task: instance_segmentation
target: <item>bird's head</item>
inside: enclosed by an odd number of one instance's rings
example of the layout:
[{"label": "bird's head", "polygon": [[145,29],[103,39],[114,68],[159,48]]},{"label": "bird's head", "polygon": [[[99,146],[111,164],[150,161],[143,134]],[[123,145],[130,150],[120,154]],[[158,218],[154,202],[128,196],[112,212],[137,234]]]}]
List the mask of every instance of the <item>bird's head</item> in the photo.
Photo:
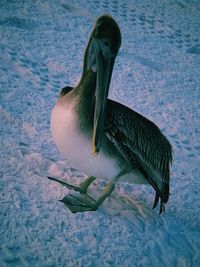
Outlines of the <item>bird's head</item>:
[{"label": "bird's head", "polygon": [[93,130],[93,154],[98,153],[100,147],[104,126],[104,119],[108,94],[114,63],[119,49],[121,44],[121,35],[120,30],[115,20],[111,17],[107,15],[103,15],[96,20],[93,30],[90,36],[88,44],[86,49],[84,62],[84,67],[83,72],[86,72],[87,70],[91,70],[96,73],[97,77],[96,79],[95,98],[94,123]]}]

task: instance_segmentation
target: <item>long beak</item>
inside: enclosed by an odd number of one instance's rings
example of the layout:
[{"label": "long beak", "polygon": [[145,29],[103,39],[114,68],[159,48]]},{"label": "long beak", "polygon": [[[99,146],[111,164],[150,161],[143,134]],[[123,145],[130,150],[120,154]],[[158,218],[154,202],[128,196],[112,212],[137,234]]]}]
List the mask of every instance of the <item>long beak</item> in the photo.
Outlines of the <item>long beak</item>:
[{"label": "long beak", "polygon": [[114,57],[112,58],[105,59],[103,56],[101,51],[98,51],[96,58],[97,68],[97,79],[96,83],[95,102],[94,118],[93,135],[92,152],[94,155],[98,153],[100,148],[101,142],[102,137],[104,129],[104,120],[106,108],[107,100],[112,73],[114,63],[115,59]]}]

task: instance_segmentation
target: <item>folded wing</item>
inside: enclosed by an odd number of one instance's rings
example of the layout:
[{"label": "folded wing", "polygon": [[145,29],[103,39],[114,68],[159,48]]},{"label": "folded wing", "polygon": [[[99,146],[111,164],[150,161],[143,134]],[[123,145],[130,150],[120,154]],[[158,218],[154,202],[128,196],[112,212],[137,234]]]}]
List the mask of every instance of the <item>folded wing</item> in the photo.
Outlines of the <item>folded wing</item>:
[{"label": "folded wing", "polygon": [[160,209],[160,214],[164,208],[163,203],[167,203],[169,195],[170,165],[172,161],[172,149],[171,145],[165,136],[161,132],[159,128],[152,122],[138,113],[123,105],[114,101],[108,99],[105,123],[105,134],[112,142],[122,156],[133,168],[137,168],[149,182],[156,191],[155,201],[153,207],[156,207],[160,198],[161,202]]}]

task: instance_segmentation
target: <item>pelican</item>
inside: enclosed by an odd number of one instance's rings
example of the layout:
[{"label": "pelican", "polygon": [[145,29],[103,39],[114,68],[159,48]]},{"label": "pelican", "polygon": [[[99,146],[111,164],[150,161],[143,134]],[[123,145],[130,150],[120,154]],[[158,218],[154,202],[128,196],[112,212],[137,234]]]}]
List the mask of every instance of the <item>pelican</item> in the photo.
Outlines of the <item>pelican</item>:
[{"label": "pelican", "polygon": [[[169,196],[170,167],[172,160],[172,148],[169,142],[156,125],[145,117],[125,106],[108,98],[109,89],[114,63],[121,44],[121,34],[117,23],[110,15],[103,15],[96,20],[85,51],[82,75],[81,79],[76,87],[66,87],[62,89],[58,100],[52,111],[51,118],[51,130],[54,141],[58,149],[71,163],[76,168],[80,170],[89,177],[77,187],[52,177],[47,177],[50,179],[60,183],[68,188],[80,192],[75,194],[70,194],[61,200],[72,212],[79,212],[96,210],[109,195],[110,197],[117,181],[127,181],[131,183],[146,183],[151,185],[155,191],[155,197],[153,208],[157,206],[160,199],[160,208],[159,213],[165,210],[164,205],[168,200]],[[96,179],[107,179],[107,184],[101,195],[96,200],[87,194],[87,190],[90,184]]]}]

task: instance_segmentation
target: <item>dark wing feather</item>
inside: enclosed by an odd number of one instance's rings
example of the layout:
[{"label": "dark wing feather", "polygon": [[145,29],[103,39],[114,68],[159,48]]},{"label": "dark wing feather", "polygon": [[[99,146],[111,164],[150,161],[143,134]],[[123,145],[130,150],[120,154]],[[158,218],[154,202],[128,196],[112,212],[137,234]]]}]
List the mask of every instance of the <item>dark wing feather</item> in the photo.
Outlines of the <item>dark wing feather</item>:
[{"label": "dark wing feather", "polygon": [[110,139],[126,161],[131,164],[133,168],[138,168],[144,176],[154,188],[156,192],[156,198],[155,196],[154,206],[157,205],[159,198],[161,199],[161,206],[168,201],[169,193],[170,165],[172,161],[172,148],[170,143],[155,124],[138,113],[123,105],[114,101],[108,99],[105,123],[105,133],[109,139]]}]

